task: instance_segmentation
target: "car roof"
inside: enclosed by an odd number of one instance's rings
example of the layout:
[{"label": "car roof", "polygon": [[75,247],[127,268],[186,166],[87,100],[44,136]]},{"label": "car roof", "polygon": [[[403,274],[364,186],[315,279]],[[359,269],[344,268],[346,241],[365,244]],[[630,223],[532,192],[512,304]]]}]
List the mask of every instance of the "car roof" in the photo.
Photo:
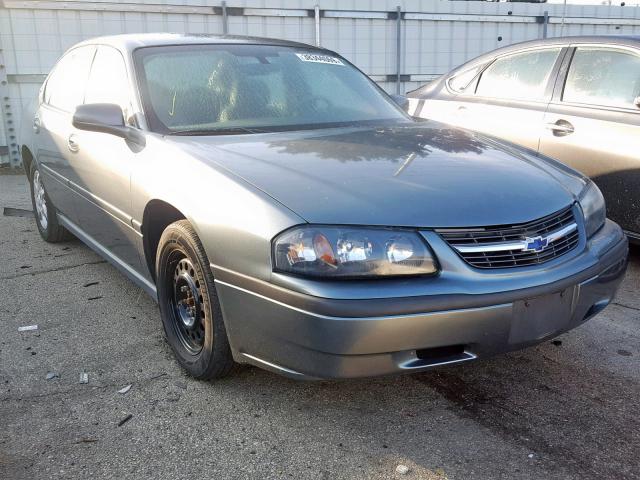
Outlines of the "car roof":
[{"label": "car roof", "polygon": [[640,46],[640,35],[595,35],[591,36],[573,36],[557,37],[520,42],[488,52],[494,54],[499,52],[539,46],[552,45],[568,45],[576,43],[605,44],[625,45],[634,46]]},{"label": "car roof", "polygon": [[590,36],[573,36],[555,37],[544,39],[531,40],[517,43],[490,51],[469,60],[443,74],[433,81],[421,85],[408,93],[412,97],[418,97],[438,82],[451,77],[468,68],[483,64],[499,56],[531,48],[549,46],[559,46],[563,47],[576,44],[619,45],[640,48],[640,35],[592,35]]},{"label": "car roof", "polygon": [[79,43],[75,46],[98,44],[107,44],[124,51],[131,51],[142,47],[176,45],[205,44],[241,44],[264,45],[285,46],[290,47],[317,48],[310,45],[302,43],[277,39],[247,36],[225,35],[195,34],[171,33],[141,33],[139,34],[125,34],[105,36],[89,39]]},{"label": "car roof", "polygon": [[590,44],[613,45],[619,45],[635,47],[640,47],[640,35],[595,35],[591,36],[573,36],[557,37],[520,42],[504,47],[493,50],[468,61],[456,68],[451,70],[450,74],[464,66],[482,62],[483,61],[501,55],[525,49],[543,46],[567,46],[573,44]]}]

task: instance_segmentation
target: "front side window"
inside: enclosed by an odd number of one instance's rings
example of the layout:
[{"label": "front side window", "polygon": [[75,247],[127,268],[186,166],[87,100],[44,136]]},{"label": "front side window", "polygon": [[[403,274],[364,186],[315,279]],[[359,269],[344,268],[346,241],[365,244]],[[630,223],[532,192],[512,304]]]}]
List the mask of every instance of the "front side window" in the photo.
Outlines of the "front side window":
[{"label": "front side window", "polygon": [[578,48],[574,55],[568,72],[563,95],[564,102],[637,109],[636,103],[640,93],[640,57],[628,51],[600,48]]},{"label": "front side window", "polygon": [[92,65],[84,101],[85,104],[96,103],[108,103],[120,105],[127,118],[130,108],[130,98],[127,73],[123,58],[119,51],[112,47],[106,46],[99,46]]},{"label": "front side window", "polygon": [[73,49],[63,56],[56,65],[48,80],[45,89],[44,98],[44,102],[67,112],[73,112],[78,105],[82,104],[91,63],[95,50],[95,46],[84,46]]},{"label": "front side window", "polygon": [[340,124],[352,124],[384,120],[411,121],[408,117],[368,78],[344,60],[328,52],[303,48],[257,45],[186,45],[140,48],[134,53],[145,112],[152,130],[167,133],[204,133],[237,129],[245,132],[300,128],[311,128]]},{"label": "front side window", "polygon": [[476,92],[480,96],[537,101],[545,99],[545,91],[554,65],[562,48],[551,48],[520,53],[499,58],[485,70],[480,78]]}]

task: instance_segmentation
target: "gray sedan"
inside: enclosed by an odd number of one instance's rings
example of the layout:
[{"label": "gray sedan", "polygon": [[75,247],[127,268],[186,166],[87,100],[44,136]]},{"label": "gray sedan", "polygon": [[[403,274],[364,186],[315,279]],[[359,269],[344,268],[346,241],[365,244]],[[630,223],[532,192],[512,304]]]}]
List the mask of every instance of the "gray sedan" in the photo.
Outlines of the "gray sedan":
[{"label": "gray sedan", "polygon": [[438,365],[458,363],[535,344],[577,326],[602,310],[612,299],[626,269],[628,245],[621,228],[606,218],[603,196],[593,182],[561,164],[495,140],[433,122],[415,122],[374,83],[337,53],[296,43],[265,39],[147,34],[101,38],[77,44],[62,57],[45,82],[33,107],[24,116],[22,156],[31,185],[38,230],[47,242],[61,241],[71,233],[102,255],[157,300],[165,332],[180,364],[196,378],[216,378],[228,374],[237,363],[248,363],[295,378],[339,378],[419,371]]}]

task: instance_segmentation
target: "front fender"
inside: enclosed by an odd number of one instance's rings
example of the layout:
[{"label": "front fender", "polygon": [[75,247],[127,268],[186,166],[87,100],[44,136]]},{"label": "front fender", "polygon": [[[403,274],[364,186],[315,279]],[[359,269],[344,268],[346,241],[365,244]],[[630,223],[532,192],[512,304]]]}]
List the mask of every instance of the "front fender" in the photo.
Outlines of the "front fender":
[{"label": "front fender", "polygon": [[305,223],[303,219],[269,196],[244,180],[216,164],[215,157],[219,152],[211,151],[208,159],[198,159],[184,152],[158,134],[148,134],[146,146],[140,154],[132,175],[132,206],[134,221],[141,224],[145,208],[149,201],[157,199],[168,203],[178,210],[191,222],[199,236],[214,270],[225,269],[269,281],[271,277],[271,240],[278,233],[296,224]]}]

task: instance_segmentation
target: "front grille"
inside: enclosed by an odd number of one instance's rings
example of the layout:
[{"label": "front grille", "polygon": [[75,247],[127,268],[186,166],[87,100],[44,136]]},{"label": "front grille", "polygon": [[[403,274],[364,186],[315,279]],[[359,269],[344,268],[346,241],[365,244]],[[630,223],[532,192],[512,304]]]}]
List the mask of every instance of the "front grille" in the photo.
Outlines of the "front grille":
[{"label": "front grille", "polygon": [[[517,225],[482,228],[458,229],[440,229],[436,232],[469,264],[478,268],[506,268],[541,264],[565,254],[575,248],[579,242],[579,230],[574,217],[573,209],[571,206],[561,211],[534,221]],[[537,239],[539,243],[548,243],[542,246],[533,242]]]}]

